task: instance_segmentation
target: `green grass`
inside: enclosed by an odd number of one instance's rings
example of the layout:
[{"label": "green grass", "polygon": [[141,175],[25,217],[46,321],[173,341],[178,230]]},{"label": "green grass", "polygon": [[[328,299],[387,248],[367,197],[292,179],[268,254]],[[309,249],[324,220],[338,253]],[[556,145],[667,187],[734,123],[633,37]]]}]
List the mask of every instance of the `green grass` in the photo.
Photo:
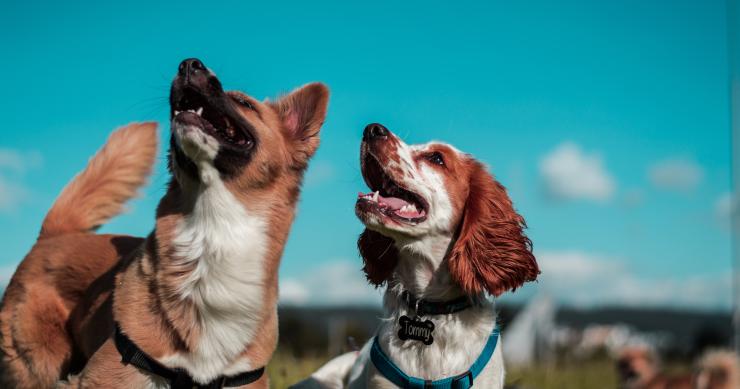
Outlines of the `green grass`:
[{"label": "green grass", "polygon": [[[574,362],[521,369],[507,368],[507,383],[516,384],[522,388],[551,389],[608,389],[618,387],[613,362],[605,357],[593,360]],[[318,357],[296,358],[288,353],[279,351],[274,356],[268,368],[272,388],[283,389],[307,377],[329,359],[325,357]]]},{"label": "green grass", "polygon": [[326,357],[311,357],[297,358],[290,353],[278,350],[274,355],[267,368],[268,373],[270,378],[271,388],[278,389],[284,389],[307,377],[330,359]]},{"label": "green grass", "polygon": [[617,379],[613,361],[606,359],[593,360],[576,362],[565,364],[556,364],[520,369],[513,368],[507,369],[506,383],[514,383],[523,388],[552,389],[608,389],[617,387]]}]

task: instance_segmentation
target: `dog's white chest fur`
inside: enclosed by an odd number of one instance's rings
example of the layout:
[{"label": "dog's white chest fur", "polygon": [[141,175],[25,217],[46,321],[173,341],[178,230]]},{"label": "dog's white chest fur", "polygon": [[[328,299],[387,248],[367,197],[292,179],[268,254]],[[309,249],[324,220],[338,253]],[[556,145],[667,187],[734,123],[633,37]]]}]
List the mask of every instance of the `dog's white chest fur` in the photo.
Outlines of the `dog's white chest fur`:
[{"label": "dog's white chest fur", "polygon": [[231,375],[253,368],[246,360],[234,360],[242,353],[257,331],[263,311],[264,279],[264,259],[266,248],[265,221],[257,215],[251,214],[228,190],[216,174],[200,192],[192,212],[178,227],[174,241],[176,257],[183,262],[196,262],[195,269],[182,284],[180,290],[182,298],[192,300],[198,310],[201,330],[196,349],[191,353],[168,356],[161,361],[167,365],[187,368],[196,380],[208,381],[223,374]]},{"label": "dog's white chest fur", "polygon": [[[436,326],[434,343],[428,346],[416,341],[400,341],[396,334],[398,330],[397,322],[398,316],[411,314],[405,307],[398,307],[390,314],[391,319],[382,324],[377,335],[381,347],[395,365],[409,376],[436,380],[455,376],[468,370],[479,356],[493,329],[496,317],[492,304],[485,303],[481,306],[474,307],[456,314],[432,316]],[[397,387],[376,369],[370,355],[372,338],[356,356],[348,354],[344,357],[350,361],[354,359],[354,364],[350,367],[342,361],[343,357],[337,358],[312,375],[309,379],[298,384],[296,388],[313,388],[312,384],[318,384],[328,388],[365,389],[391,389]],[[503,389],[505,374],[500,336],[497,345],[491,358],[474,381],[474,387]]]},{"label": "dog's white chest fur", "polygon": [[[428,346],[413,340],[402,341],[397,338],[398,321],[386,323],[381,327],[378,335],[383,348],[401,370],[414,377],[426,377],[440,379],[455,376],[468,370],[481,353],[495,323],[495,314],[492,306],[485,305],[484,307],[474,307],[456,314],[429,316],[435,322],[434,343]],[[502,387],[504,374],[500,341],[490,361],[476,380],[476,387],[497,388]],[[385,382],[384,377],[370,377],[369,383]],[[400,314],[412,316],[412,312],[402,308]]]}]

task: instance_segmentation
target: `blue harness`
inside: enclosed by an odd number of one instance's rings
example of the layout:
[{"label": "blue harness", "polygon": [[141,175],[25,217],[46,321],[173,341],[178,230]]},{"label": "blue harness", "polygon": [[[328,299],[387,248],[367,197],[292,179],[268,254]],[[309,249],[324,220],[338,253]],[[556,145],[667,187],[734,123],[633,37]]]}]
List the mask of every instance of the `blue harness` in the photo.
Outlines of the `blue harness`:
[{"label": "blue harness", "polygon": [[411,377],[398,368],[382,350],[379,344],[377,335],[374,339],[370,354],[371,360],[379,372],[390,381],[399,387],[405,389],[468,389],[472,387],[474,380],[486,366],[493,354],[497,344],[500,332],[498,324],[497,323],[487,341],[483,350],[468,371],[456,376],[434,381]]}]

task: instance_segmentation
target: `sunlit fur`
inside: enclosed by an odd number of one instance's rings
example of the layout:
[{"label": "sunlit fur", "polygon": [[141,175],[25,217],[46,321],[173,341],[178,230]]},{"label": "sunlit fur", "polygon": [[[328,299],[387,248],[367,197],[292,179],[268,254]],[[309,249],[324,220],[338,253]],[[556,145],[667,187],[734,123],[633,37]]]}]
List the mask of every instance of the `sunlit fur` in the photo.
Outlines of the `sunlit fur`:
[{"label": "sunlit fur", "polygon": [[[496,322],[494,306],[485,294],[497,295],[535,279],[539,271],[531,250],[531,244],[524,234],[524,220],[515,211],[504,188],[489,174],[480,162],[448,145],[436,142],[419,145],[408,145],[391,133],[381,139],[362,141],[361,160],[363,164],[368,156],[375,158],[388,176],[401,187],[422,197],[429,205],[426,219],[420,222],[399,222],[381,214],[358,210],[358,215],[367,227],[358,240],[358,244],[368,281],[376,286],[387,285],[384,300],[385,318],[377,334],[381,347],[396,365],[408,375],[424,379],[436,380],[460,374],[468,369],[481,352]],[[401,297],[404,290],[427,300],[444,301],[467,295],[475,306],[455,314],[427,316],[435,323],[434,344],[427,346],[419,342],[398,340],[398,318],[404,315],[414,316],[413,310],[406,306]],[[349,370],[346,362],[353,354],[348,354],[330,362],[310,378],[300,383],[297,387],[358,388],[389,388],[396,387],[378,373],[369,358],[369,348],[366,344]],[[494,354],[475,383],[475,387],[490,388],[503,388],[504,376],[501,339]],[[445,161],[443,166],[429,161],[427,157],[432,152],[440,153]]]},{"label": "sunlit fur", "polygon": [[[303,174],[319,143],[318,136],[328,105],[328,89],[314,82],[272,102],[259,101],[240,92],[226,92],[228,104],[236,104],[237,98],[250,104],[229,105],[230,113],[249,126],[256,141],[247,158],[227,166],[216,161],[226,145],[196,125],[186,125],[173,119],[170,159],[172,178],[158,206],[154,228],[147,238],[94,234],[93,229],[120,211],[123,203],[144,183],[156,156],[155,124],[133,125],[115,133],[79,176],[71,182],[51,209],[42,228],[42,234],[9,283],[0,312],[3,387],[34,388],[52,387],[165,388],[166,381],[123,363],[113,341],[114,322],[144,352],[167,367],[185,369],[196,382],[205,383],[223,375],[231,375],[266,366],[277,344],[277,307],[279,263],[295,213]],[[268,388],[268,378],[266,374],[248,388]],[[178,150],[184,157],[174,157]]]}]

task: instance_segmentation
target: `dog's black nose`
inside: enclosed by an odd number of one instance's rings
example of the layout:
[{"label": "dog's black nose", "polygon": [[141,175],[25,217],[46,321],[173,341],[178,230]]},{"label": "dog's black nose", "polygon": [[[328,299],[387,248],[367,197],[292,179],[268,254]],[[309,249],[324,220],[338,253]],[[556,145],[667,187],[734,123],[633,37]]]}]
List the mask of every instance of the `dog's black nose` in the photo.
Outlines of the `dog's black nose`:
[{"label": "dog's black nose", "polygon": [[192,75],[196,73],[204,71],[206,69],[204,64],[200,60],[196,58],[190,58],[182,61],[179,66],[178,71],[181,76],[187,76]]},{"label": "dog's black nose", "polygon": [[381,124],[377,123],[373,123],[366,126],[363,133],[363,140],[370,140],[389,136],[389,130]]}]

